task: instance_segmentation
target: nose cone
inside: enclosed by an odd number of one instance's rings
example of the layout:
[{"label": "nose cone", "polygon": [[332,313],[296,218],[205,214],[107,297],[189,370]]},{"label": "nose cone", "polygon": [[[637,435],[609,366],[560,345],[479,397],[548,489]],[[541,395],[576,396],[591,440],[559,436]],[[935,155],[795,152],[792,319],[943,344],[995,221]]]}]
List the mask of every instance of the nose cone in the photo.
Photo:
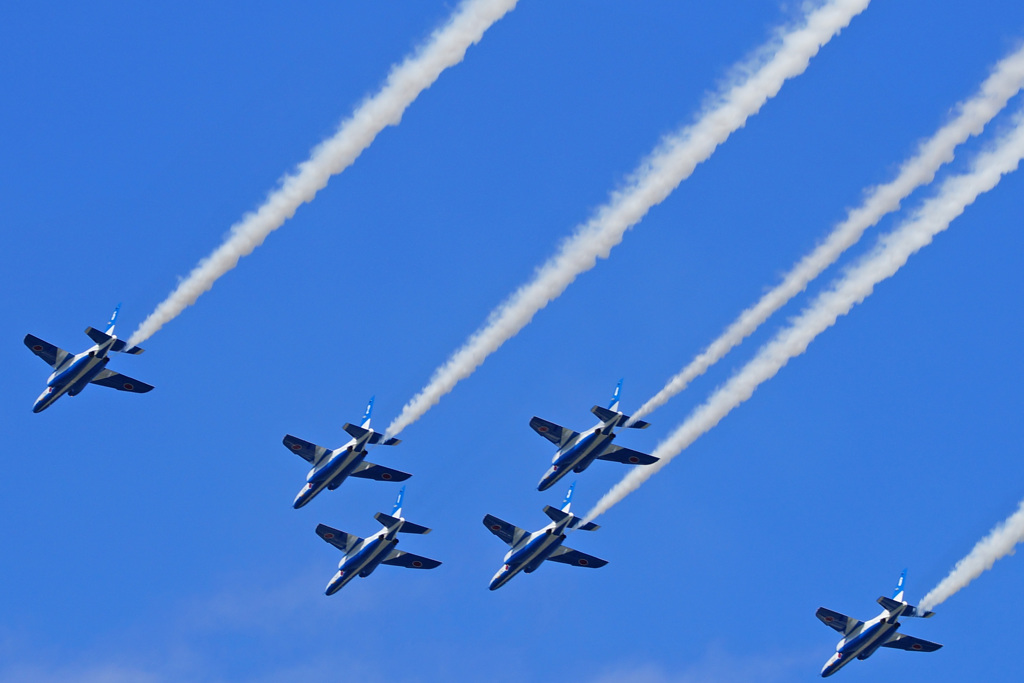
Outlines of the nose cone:
[{"label": "nose cone", "polygon": [[314,489],[312,484],[306,484],[300,491],[295,498],[293,502],[293,508],[298,509],[306,505],[313,498],[315,494],[313,493]]},{"label": "nose cone", "polygon": [[489,590],[493,591],[501,587],[510,578],[509,569],[509,565],[506,564],[495,574],[490,583]]},{"label": "nose cone", "polygon": [[36,399],[32,409],[33,413],[38,413],[48,407],[52,401],[53,389],[49,387]]},{"label": "nose cone", "polygon": [[326,587],[325,594],[329,596],[337,592],[346,583],[345,578],[346,574],[344,570],[339,570],[334,576]]},{"label": "nose cone", "polygon": [[843,662],[841,653],[838,652],[828,660],[821,671],[821,677],[828,677],[835,673],[841,666],[845,662]]},{"label": "nose cone", "polygon": [[551,487],[556,482],[559,477],[560,468],[557,466],[551,466],[540,481],[538,485],[538,491],[544,491]]}]

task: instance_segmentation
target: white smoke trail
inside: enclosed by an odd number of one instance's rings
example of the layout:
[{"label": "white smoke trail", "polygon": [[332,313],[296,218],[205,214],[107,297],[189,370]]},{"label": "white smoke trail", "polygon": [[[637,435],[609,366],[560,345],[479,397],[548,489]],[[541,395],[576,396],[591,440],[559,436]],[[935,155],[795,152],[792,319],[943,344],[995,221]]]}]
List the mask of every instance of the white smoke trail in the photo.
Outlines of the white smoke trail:
[{"label": "white smoke trail", "polygon": [[435,30],[428,40],[403,62],[393,68],[381,89],[361,104],[350,117],[341,123],[335,135],[318,145],[293,174],[285,176],[261,206],[233,226],[226,241],[200,263],[133,333],[129,340],[130,346],[142,343],[211,288],[217,279],[236,266],[240,258],[252,252],[272,232],[293,216],[299,206],[312,200],[327,184],[330,178],[349,167],[387,125],[398,125],[404,112],[423,90],[431,86],[444,70],[461,62],[469,46],[479,42],[487,29],[515,7],[518,0],[465,0],[442,27]]},{"label": "white smoke trail", "polygon": [[758,386],[772,377],[791,359],[803,353],[813,339],[871,294],[876,284],[896,273],[911,255],[925,246],[982,193],[994,188],[1003,175],[1016,169],[1024,154],[1024,116],[1018,114],[1012,131],[1001,137],[995,148],[978,156],[969,173],[953,177],[943,183],[937,195],[926,202],[910,219],[890,234],[883,236],[875,248],[821,295],[790,324],[763,347],[754,358],[698,408],[652,452],[661,459],[653,465],[635,468],[606,494],[585,517],[587,521],[593,520],[640,486],[698,438],[715,426],[733,409],[751,397]]},{"label": "white smoke trail", "polygon": [[992,568],[995,562],[1008,554],[1012,554],[1016,545],[1024,540],[1024,501],[1021,502],[1016,512],[993,529],[987,536],[977,543],[967,556],[958,561],[953,570],[921,600],[921,609],[929,610],[940,604],[966,586],[985,571]]},{"label": "white smoke trail", "polygon": [[608,202],[562,244],[557,254],[540,267],[531,281],[521,287],[492,312],[484,326],[475,332],[434,374],[428,385],[413,398],[387,429],[387,436],[394,436],[421,417],[461,380],[469,376],[492,353],[529,323],[537,312],[561,294],[578,275],[594,267],[598,258],[607,258],[612,248],[621,241],[625,232],[641,220],[651,207],[661,202],[729,137],[779,91],[785,81],[805,71],[811,58],[858,14],[868,7],[869,0],[831,0],[808,14],[803,25],[778,33],[772,42],[759,51],[757,60],[736,70],[741,76],[738,82],[724,90],[693,124],[666,138],[632,175],[626,188],[614,193]]},{"label": "white smoke trail", "polygon": [[1024,85],[1024,46],[998,63],[974,97],[958,106],[958,115],[931,138],[920,145],[916,156],[904,162],[897,177],[889,183],[872,189],[860,207],[850,212],[825,240],[795,266],[776,287],[767,293],[753,306],[747,309],[714,341],[633,414],[630,424],[649,414],[686,388],[692,380],[698,377],[751,334],[776,311],[805,289],[807,284],[832,264],[870,228],[888,213],[899,209],[901,201],[917,188],[931,182],[940,166],[952,160],[955,147],[982,131],[984,127]]}]

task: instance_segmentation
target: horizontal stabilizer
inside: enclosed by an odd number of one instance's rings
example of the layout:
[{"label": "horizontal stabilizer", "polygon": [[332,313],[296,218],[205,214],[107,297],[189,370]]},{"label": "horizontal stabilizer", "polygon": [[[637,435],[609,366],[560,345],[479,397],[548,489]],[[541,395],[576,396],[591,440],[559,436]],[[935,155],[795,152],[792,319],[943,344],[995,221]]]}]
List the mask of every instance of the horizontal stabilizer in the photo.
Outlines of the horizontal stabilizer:
[{"label": "horizontal stabilizer", "polygon": [[910,651],[931,652],[940,649],[943,645],[911,636],[897,633],[881,646],[885,647],[899,649]]},{"label": "horizontal stabilizer", "polygon": [[507,544],[512,546],[519,542],[528,532],[492,515],[488,514],[483,518],[483,524],[495,535]]},{"label": "horizontal stabilizer", "polygon": [[566,443],[580,434],[574,431],[538,417],[534,416],[530,421],[530,426],[539,434],[560,448]]},{"label": "horizontal stabilizer", "polygon": [[316,533],[324,540],[337,548],[343,552],[347,553],[357,546],[363,539],[359,537],[333,528],[323,524],[319,524],[316,528]]},{"label": "horizontal stabilizer", "polygon": [[543,509],[544,513],[556,523],[560,522],[568,516],[572,518],[568,525],[570,528],[591,531],[600,528],[599,525],[589,522],[581,526],[582,518],[576,516],[549,505]]},{"label": "horizontal stabilizer", "polygon": [[321,446],[319,446],[289,434],[283,438],[283,443],[287,448],[301,457],[315,467],[321,464],[327,457],[332,450]]},{"label": "horizontal stabilizer", "polygon": [[657,457],[616,445],[611,445],[597,458],[602,460],[620,462],[625,464],[644,465],[649,465],[660,460]]},{"label": "horizontal stabilizer", "polygon": [[366,437],[366,443],[370,444],[391,445],[397,445],[401,440],[392,438],[382,441],[384,435],[375,431],[354,425],[346,422],[343,428],[347,433],[358,441]]},{"label": "horizontal stabilizer", "polygon": [[393,481],[397,482],[404,481],[411,477],[411,474],[382,466],[364,460],[359,466],[357,466],[350,476],[381,481]]},{"label": "horizontal stabilizer", "polygon": [[151,391],[154,387],[146,383],[134,379],[122,374],[104,368],[96,377],[91,380],[91,383],[116,389],[122,391],[126,391],[136,393],[145,393]]},{"label": "horizontal stabilizer", "polygon": [[[612,426],[620,427],[625,426],[627,422],[632,418],[628,415],[605,408],[601,406],[596,405],[591,408],[591,412],[595,414],[601,420],[606,423],[614,419]],[[647,422],[639,420],[629,425],[629,428],[644,429],[651,425]]]},{"label": "horizontal stabilizer", "polygon": [[567,547],[562,545],[546,559],[574,566],[593,568],[599,568],[605,566],[608,562],[604,560]]},{"label": "horizontal stabilizer", "polygon": [[816,611],[816,616],[826,625],[842,634],[848,634],[862,623],[858,620],[825,608],[821,607]]},{"label": "horizontal stabilizer", "polygon": [[55,369],[62,364],[72,354],[33,335],[27,334],[24,339],[24,344],[36,355],[42,359]]},{"label": "horizontal stabilizer", "polygon": [[429,533],[431,529],[414,523],[396,518],[386,514],[378,512],[374,516],[377,521],[387,528],[391,528],[397,524],[401,524],[397,531],[400,533],[423,534]]},{"label": "horizontal stabilizer", "polygon": [[[122,340],[115,340],[113,344],[110,348],[111,351],[128,353],[134,355],[140,354],[145,350],[140,347],[128,347],[126,342]],[[111,339],[111,335],[91,327],[87,327],[85,332],[95,344],[103,344]]]},{"label": "horizontal stabilizer", "polygon": [[441,562],[433,559],[420,556],[399,550],[393,549],[382,563],[388,565],[419,569],[432,569],[442,564]]},{"label": "horizontal stabilizer", "polygon": [[934,612],[929,611],[919,612],[917,607],[897,600],[881,596],[876,600],[880,605],[889,612],[893,612],[901,608],[903,609],[901,616],[928,618],[934,616]]}]

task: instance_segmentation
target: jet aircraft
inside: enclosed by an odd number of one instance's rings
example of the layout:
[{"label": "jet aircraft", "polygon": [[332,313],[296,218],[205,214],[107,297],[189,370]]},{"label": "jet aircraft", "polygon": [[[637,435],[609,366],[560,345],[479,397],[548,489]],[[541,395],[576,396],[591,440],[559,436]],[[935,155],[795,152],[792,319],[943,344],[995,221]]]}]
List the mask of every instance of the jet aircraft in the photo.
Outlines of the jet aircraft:
[{"label": "jet aircraft", "polygon": [[402,516],[402,505],[405,487],[400,492],[392,515],[377,513],[374,517],[385,527],[367,539],[343,532],[323,524],[317,526],[316,533],[327,542],[339,549],[345,554],[338,566],[338,570],[326,587],[326,595],[333,595],[356,576],[367,577],[381,564],[420,569],[431,569],[441,565],[440,561],[397,550],[397,533],[427,534],[431,529],[404,520]]},{"label": "jet aircraft", "polygon": [[561,509],[546,506],[543,510],[553,522],[535,532],[531,533],[489,514],[483,518],[483,524],[510,547],[504,558],[504,564],[490,581],[490,590],[497,590],[519,572],[532,573],[546,560],[582,567],[599,568],[606,565],[607,561],[578,551],[563,545],[567,532],[576,528],[588,531],[597,530],[599,526],[591,522],[581,525],[583,520],[569,512],[575,483],[569,489]]},{"label": "jet aircraft", "polygon": [[48,380],[47,387],[34,403],[33,412],[38,413],[45,409],[65,393],[73,397],[81,392],[88,384],[92,383],[134,393],[146,393],[154,387],[108,369],[109,352],[121,352],[136,355],[144,351],[139,347],[128,347],[125,341],[118,339],[114,334],[115,323],[120,307],[120,303],[115,309],[104,332],[88,327],[84,331],[95,343],[92,347],[76,355],[29,334],[24,337],[25,345],[54,369]]},{"label": "jet aircraft", "polygon": [[929,652],[939,649],[942,645],[907,635],[897,633],[900,617],[912,617],[931,618],[935,613],[931,611],[921,611],[904,600],[904,583],[906,575],[905,569],[900,577],[892,598],[880,597],[876,600],[883,608],[882,613],[866,623],[822,607],[817,610],[816,615],[821,621],[843,635],[836,647],[836,652],[826,663],[821,672],[822,677],[830,676],[855,659],[865,660],[880,647],[885,647],[912,651]]},{"label": "jet aircraft", "polygon": [[343,429],[353,438],[342,446],[332,450],[298,438],[289,434],[284,437],[283,444],[290,450],[309,462],[312,467],[306,478],[307,482],[294,499],[293,506],[296,510],[304,506],[325,488],[335,490],[350,476],[369,479],[400,482],[410,478],[410,474],[365,461],[366,449],[370,444],[397,445],[401,440],[394,438],[383,440],[383,434],[370,430],[370,422],[374,399],[370,398],[360,427],[345,422]]},{"label": "jet aircraft", "polygon": [[618,411],[622,382],[620,378],[607,409],[596,405],[590,410],[602,421],[593,428],[582,434],[535,416],[530,421],[530,425],[536,432],[556,445],[558,449],[552,460],[552,465],[539,482],[538,490],[545,491],[571,471],[581,473],[596,459],[608,460],[635,465],[648,465],[658,461],[656,457],[612,444],[615,435],[614,428],[626,426],[639,429],[647,428],[650,424],[640,420],[627,425],[631,417]]}]

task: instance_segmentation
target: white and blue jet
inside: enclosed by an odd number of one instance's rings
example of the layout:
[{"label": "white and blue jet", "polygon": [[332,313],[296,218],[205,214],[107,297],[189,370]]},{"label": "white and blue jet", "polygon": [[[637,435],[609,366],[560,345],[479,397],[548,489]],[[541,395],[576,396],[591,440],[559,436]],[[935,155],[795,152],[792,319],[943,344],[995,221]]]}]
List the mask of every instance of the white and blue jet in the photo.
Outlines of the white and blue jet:
[{"label": "white and blue jet", "polygon": [[120,352],[135,355],[142,353],[143,349],[139,347],[128,347],[125,341],[118,339],[114,334],[115,323],[120,307],[120,303],[115,309],[104,332],[87,326],[85,332],[95,344],[90,348],[76,355],[29,334],[25,335],[24,342],[29,349],[53,368],[53,372],[48,379],[46,388],[34,403],[33,412],[38,413],[45,409],[64,394],[75,396],[91,383],[133,393],[145,393],[152,390],[153,386],[107,369],[110,352]]},{"label": "white and blue jet", "polygon": [[366,578],[381,564],[418,569],[431,569],[441,565],[440,561],[405,552],[394,548],[398,543],[397,533],[427,534],[431,529],[404,520],[402,516],[402,506],[405,487],[400,492],[392,514],[376,513],[375,518],[385,527],[366,540],[320,523],[315,532],[327,542],[339,549],[345,554],[338,566],[338,570],[326,587],[325,595],[332,595],[357,576]]},{"label": "white and blue jet", "polygon": [[384,439],[382,434],[369,429],[374,399],[370,398],[360,427],[345,422],[343,429],[353,438],[344,445],[332,450],[298,438],[289,434],[284,437],[282,444],[311,464],[311,468],[306,478],[306,483],[296,496],[293,503],[295,509],[301,508],[325,488],[335,490],[350,476],[374,480],[399,482],[410,478],[410,474],[378,465],[365,460],[368,445],[397,445],[401,440],[394,438]]},{"label": "white and blue jet", "polygon": [[821,621],[843,635],[836,647],[836,652],[826,663],[821,672],[822,677],[830,676],[855,659],[863,660],[871,656],[878,648],[883,647],[922,652],[930,652],[940,649],[942,645],[915,637],[897,633],[901,617],[912,617],[931,618],[935,612],[920,610],[904,601],[904,583],[906,575],[905,569],[900,577],[892,598],[880,597],[876,600],[883,608],[882,614],[869,621],[863,622],[822,607],[817,610],[816,615]]},{"label": "white and blue jet", "polygon": [[656,457],[613,444],[615,428],[626,426],[639,429],[647,428],[649,423],[639,420],[627,425],[631,418],[619,411],[619,398],[623,382],[620,378],[608,408],[595,405],[591,410],[601,421],[593,428],[582,434],[535,416],[530,421],[530,425],[536,432],[556,445],[558,449],[552,460],[552,465],[539,482],[538,490],[543,491],[548,489],[571,471],[581,473],[597,459],[606,460],[636,465],[649,465],[657,461]]},{"label": "white and blue jet", "polygon": [[541,566],[545,560],[549,560],[580,567],[599,568],[606,565],[607,561],[578,551],[563,545],[567,532],[576,529],[588,531],[597,530],[599,526],[591,522],[582,525],[583,520],[570,512],[575,482],[569,489],[561,509],[546,505],[543,510],[553,522],[535,532],[531,533],[489,514],[483,518],[483,524],[510,547],[504,558],[503,565],[491,580],[489,588],[493,591],[501,587],[520,571],[531,573]]}]

